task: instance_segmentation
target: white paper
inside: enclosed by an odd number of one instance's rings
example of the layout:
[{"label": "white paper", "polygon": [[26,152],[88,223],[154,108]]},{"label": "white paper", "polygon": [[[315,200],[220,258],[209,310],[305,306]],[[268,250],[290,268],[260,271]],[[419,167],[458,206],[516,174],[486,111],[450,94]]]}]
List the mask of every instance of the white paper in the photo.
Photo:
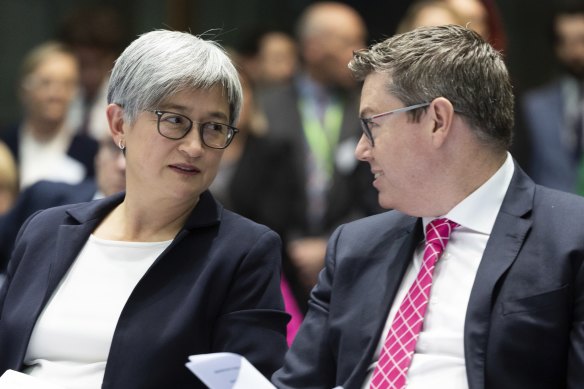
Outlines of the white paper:
[{"label": "white paper", "polygon": [[276,389],[248,360],[238,354],[230,353],[212,353],[208,354],[191,355],[186,365],[201,381],[211,389]]},{"label": "white paper", "polygon": [[0,378],[0,389],[63,389],[63,388],[54,384],[44,382],[32,376],[25,374],[12,370],[7,370]]}]

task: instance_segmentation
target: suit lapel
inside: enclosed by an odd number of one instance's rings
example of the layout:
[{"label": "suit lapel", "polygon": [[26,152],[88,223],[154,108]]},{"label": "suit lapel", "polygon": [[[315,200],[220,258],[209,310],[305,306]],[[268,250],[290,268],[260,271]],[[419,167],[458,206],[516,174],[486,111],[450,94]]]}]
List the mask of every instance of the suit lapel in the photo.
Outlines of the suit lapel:
[{"label": "suit lapel", "polygon": [[43,305],[54,292],[59,283],[63,278],[87,241],[90,235],[107,214],[118,204],[123,200],[123,193],[121,193],[97,202],[93,202],[73,207],[67,210],[70,217],[67,222],[58,227],[57,236],[55,246],[55,252],[49,270],[48,286]]},{"label": "suit lapel", "polygon": [[355,356],[357,365],[344,387],[359,387],[365,379],[368,368],[372,361],[374,353],[380,340],[390,309],[405,272],[411,260],[414,250],[423,238],[421,219],[412,218],[412,222],[392,236],[386,237],[387,244],[381,245],[371,260],[376,264],[371,270],[371,280],[366,300],[360,310],[359,334],[361,344],[358,350],[365,350],[364,354]]},{"label": "suit lapel", "polygon": [[516,164],[515,172],[496,220],[479,266],[468,304],[465,322],[464,345],[468,381],[470,389],[483,389],[485,385],[485,364],[491,312],[501,278],[514,262],[531,227],[532,222],[528,215],[532,208],[535,185]]},{"label": "suit lapel", "polygon": [[61,225],[58,230],[57,235],[55,254],[53,261],[49,270],[49,277],[47,299],[53,293],[59,282],[67,271],[83,247],[94,228],[90,228],[86,223],[81,225]]}]

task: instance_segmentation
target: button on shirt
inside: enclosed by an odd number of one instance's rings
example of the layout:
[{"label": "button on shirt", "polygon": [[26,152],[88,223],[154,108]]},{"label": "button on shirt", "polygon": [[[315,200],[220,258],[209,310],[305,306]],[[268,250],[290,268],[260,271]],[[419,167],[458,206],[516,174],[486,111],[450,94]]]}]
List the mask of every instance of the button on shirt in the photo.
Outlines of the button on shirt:
[{"label": "button on shirt", "polygon": [[[514,165],[511,157],[508,153],[506,160],[499,170],[487,181],[444,216],[460,225],[453,231],[444,251],[435,268],[431,292],[422,330],[419,336],[407,377],[407,389],[425,389],[435,387],[454,389],[468,389],[464,353],[464,326],[467,307],[474,280],[485,248],[514,171]],[[369,389],[372,374],[393,319],[400,304],[417,275],[422,263],[424,245],[423,241],[416,250],[400,286],[392,306],[372,362],[368,369],[368,375],[363,385],[363,389]],[[426,225],[434,218],[423,218],[424,230]]]}]

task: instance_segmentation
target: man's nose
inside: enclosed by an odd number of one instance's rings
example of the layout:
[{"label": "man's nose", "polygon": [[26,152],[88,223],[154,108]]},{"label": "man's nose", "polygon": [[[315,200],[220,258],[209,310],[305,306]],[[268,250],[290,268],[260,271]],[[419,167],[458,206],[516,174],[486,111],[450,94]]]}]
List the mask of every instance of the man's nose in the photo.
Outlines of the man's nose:
[{"label": "man's nose", "polygon": [[356,158],[362,161],[368,161],[370,158],[371,145],[370,142],[365,135],[366,134],[362,134],[356,147],[354,153]]}]

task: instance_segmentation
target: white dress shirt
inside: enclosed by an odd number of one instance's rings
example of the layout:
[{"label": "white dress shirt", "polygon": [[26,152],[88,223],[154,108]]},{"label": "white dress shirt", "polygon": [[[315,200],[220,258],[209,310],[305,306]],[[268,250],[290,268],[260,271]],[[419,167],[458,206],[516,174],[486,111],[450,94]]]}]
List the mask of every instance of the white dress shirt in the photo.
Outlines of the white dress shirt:
[{"label": "white dress shirt", "polygon": [[[464,326],[467,307],[474,280],[485,248],[514,171],[514,165],[511,157],[508,153],[506,161],[492,177],[444,216],[460,225],[451,234],[450,240],[435,267],[432,286],[423,325],[407,375],[407,389],[443,388],[456,389],[468,389],[464,351]],[[403,299],[417,275],[422,263],[424,245],[422,242],[416,250],[399,288],[391,309],[363,386],[364,389],[369,388],[373,371],[395,315]],[[434,218],[423,218],[424,232],[426,225]]]}]

